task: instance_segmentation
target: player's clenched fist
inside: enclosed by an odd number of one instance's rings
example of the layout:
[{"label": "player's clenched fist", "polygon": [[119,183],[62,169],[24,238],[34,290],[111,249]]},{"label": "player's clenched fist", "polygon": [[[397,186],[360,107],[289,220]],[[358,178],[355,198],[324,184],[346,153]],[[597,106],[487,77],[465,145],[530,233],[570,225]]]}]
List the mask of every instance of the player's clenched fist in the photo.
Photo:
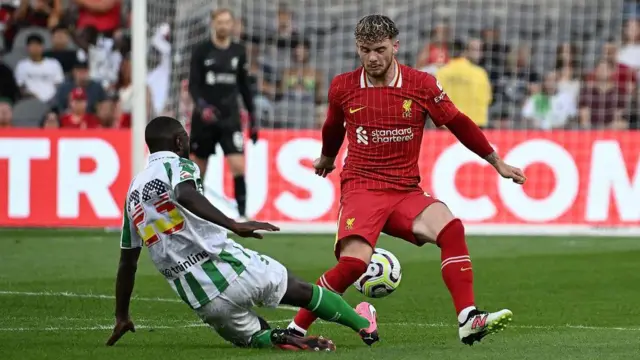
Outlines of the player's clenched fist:
[{"label": "player's clenched fist", "polygon": [[132,321],[128,319],[125,320],[117,319],[112,334],[105,344],[108,346],[113,346],[127,331],[135,332],[135,327]]},{"label": "player's clenched fist", "polygon": [[522,185],[526,182],[526,177],[521,169],[512,166],[507,164],[500,160],[495,166],[496,171],[504,178],[511,179],[514,183]]},{"label": "player's clenched fist", "polygon": [[331,173],[335,168],[335,158],[330,158],[323,155],[314,161],[314,166],[316,175],[320,176],[325,177]]}]

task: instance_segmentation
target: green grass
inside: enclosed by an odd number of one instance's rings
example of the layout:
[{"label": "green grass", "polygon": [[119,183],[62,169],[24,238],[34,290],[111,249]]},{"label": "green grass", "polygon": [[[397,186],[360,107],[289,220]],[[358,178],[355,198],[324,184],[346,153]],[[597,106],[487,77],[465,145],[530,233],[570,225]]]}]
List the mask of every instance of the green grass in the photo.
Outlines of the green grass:
[{"label": "green grass", "polygon": [[[0,238],[0,359],[150,359],[282,359],[328,357],[339,359],[640,359],[638,340],[640,333],[640,266],[640,240],[619,238],[475,237],[468,239],[474,264],[477,304],[488,311],[508,306],[515,314],[512,326],[472,347],[463,346],[458,340],[455,316],[449,296],[441,280],[438,249],[429,245],[419,249],[395,239],[381,238],[380,246],[395,253],[403,265],[403,280],[398,290],[387,298],[372,301],[378,309],[382,341],[369,350],[351,330],[327,323],[317,323],[311,330],[332,338],[339,346],[336,354],[287,353],[281,351],[236,349],[225,343],[213,332],[200,324],[196,316],[180,302],[143,252],[134,293],[142,299],[132,302],[131,316],[138,327],[136,334],[127,334],[113,349],[103,346],[113,323],[113,299],[64,296],[60,293],[112,295],[119,252],[118,234],[101,232],[38,230],[1,230]],[[283,236],[242,242],[283,262],[293,272],[311,281],[335,262],[332,254],[333,236]],[[291,310],[262,311],[274,325],[285,326],[294,314]],[[363,298],[352,289],[345,297],[354,305]]]}]

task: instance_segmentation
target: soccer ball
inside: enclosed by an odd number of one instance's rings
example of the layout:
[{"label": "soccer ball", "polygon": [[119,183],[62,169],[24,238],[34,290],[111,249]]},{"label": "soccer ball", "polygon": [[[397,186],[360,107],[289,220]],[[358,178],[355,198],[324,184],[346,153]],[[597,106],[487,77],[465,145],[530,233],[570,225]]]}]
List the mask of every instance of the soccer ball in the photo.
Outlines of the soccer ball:
[{"label": "soccer ball", "polygon": [[375,248],[371,261],[366,271],[354,284],[357,290],[368,297],[375,298],[379,298],[387,296],[393,292],[400,284],[402,276],[401,267],[398,259],[389,251],[379,248]]}]

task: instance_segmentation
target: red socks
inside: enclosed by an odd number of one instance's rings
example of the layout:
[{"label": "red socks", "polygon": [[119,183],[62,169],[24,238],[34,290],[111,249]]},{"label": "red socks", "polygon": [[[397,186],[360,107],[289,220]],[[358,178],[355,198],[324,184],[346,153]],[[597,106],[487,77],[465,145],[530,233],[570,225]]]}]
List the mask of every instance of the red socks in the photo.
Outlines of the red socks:
[{"label": "red socks", "polygon": [[[316,283],[319,286],[327,289],[341,295],[366,271],[368,264],[357,258],[342,256],[339,260],[337,265],[323,274]],[[317,318],[313,313],[305,309],[300,309],[289,327],[306,334],[306,331]]]},{"label": "red socks", "polygon": [[469,253],[465,240],[465,230],[462,222],[457,218],[446,224],[437,236],[436,243],[441,249],[441,270],[443,279],[452,297],[457,314],[459,314],[463,309],[474,306],[473,275]]}]

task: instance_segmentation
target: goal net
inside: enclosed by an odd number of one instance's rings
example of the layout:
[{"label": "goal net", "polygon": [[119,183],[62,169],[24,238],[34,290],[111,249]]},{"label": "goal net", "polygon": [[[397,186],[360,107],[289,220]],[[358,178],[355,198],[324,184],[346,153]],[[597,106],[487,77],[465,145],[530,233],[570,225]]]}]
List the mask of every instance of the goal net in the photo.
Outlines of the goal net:
[{"label": "goal net", "polygon": [[[455,56],[456,43],[464,46],[468,58],[484,70],[491,84],[490,101],[475,121],[484,127],[490,140],[507,161],[524,168],[530,180],[523,188],[503,180],[486,164],[459,145],[449,133],[429,126],[425,133],[421,161],[422,185],[427,192],[443,200],[475,233],[525,233],[548,234],[589,233],[626,234],[640,231],[640,179],[637,76],[640,69],[640,27],[634,19],[640,17],[640,7],[634,1],[612,0],[300,0],[283,1],[265,0],[161,0],[149,3],[148,17],[151,31],[164,21],[170,24],[172,58],[169,109],[188,125],[191,111],[186,85],[191,52],[195,45],[210,38],[210,11],[223,6],[232,10],[238,19],[236,39],[247,46],[251,74],[254,79],[255,101],[262,128],[260,142],[247,145],[248,214],[254,218],[276,222],[286,230],[332,232],[336,227],[339,199],[339,175],[333,174],[327,180],[314,176],[311,163],[321,150],[320,129],[325,115],[327,86],[335,75],[359,67],[353,36],[354,25],[365,14],[382,13],[394,20],[400,31],[398,61],[437,75]],[[211,157],[205,185],[207,195],[230,215],[235,215],[232,181],[222,155]],[[475,90],[468,91],[469,101],[454,99],[454,103],[482,103]],[[461,75],[456,86],[466,82]]]}]

